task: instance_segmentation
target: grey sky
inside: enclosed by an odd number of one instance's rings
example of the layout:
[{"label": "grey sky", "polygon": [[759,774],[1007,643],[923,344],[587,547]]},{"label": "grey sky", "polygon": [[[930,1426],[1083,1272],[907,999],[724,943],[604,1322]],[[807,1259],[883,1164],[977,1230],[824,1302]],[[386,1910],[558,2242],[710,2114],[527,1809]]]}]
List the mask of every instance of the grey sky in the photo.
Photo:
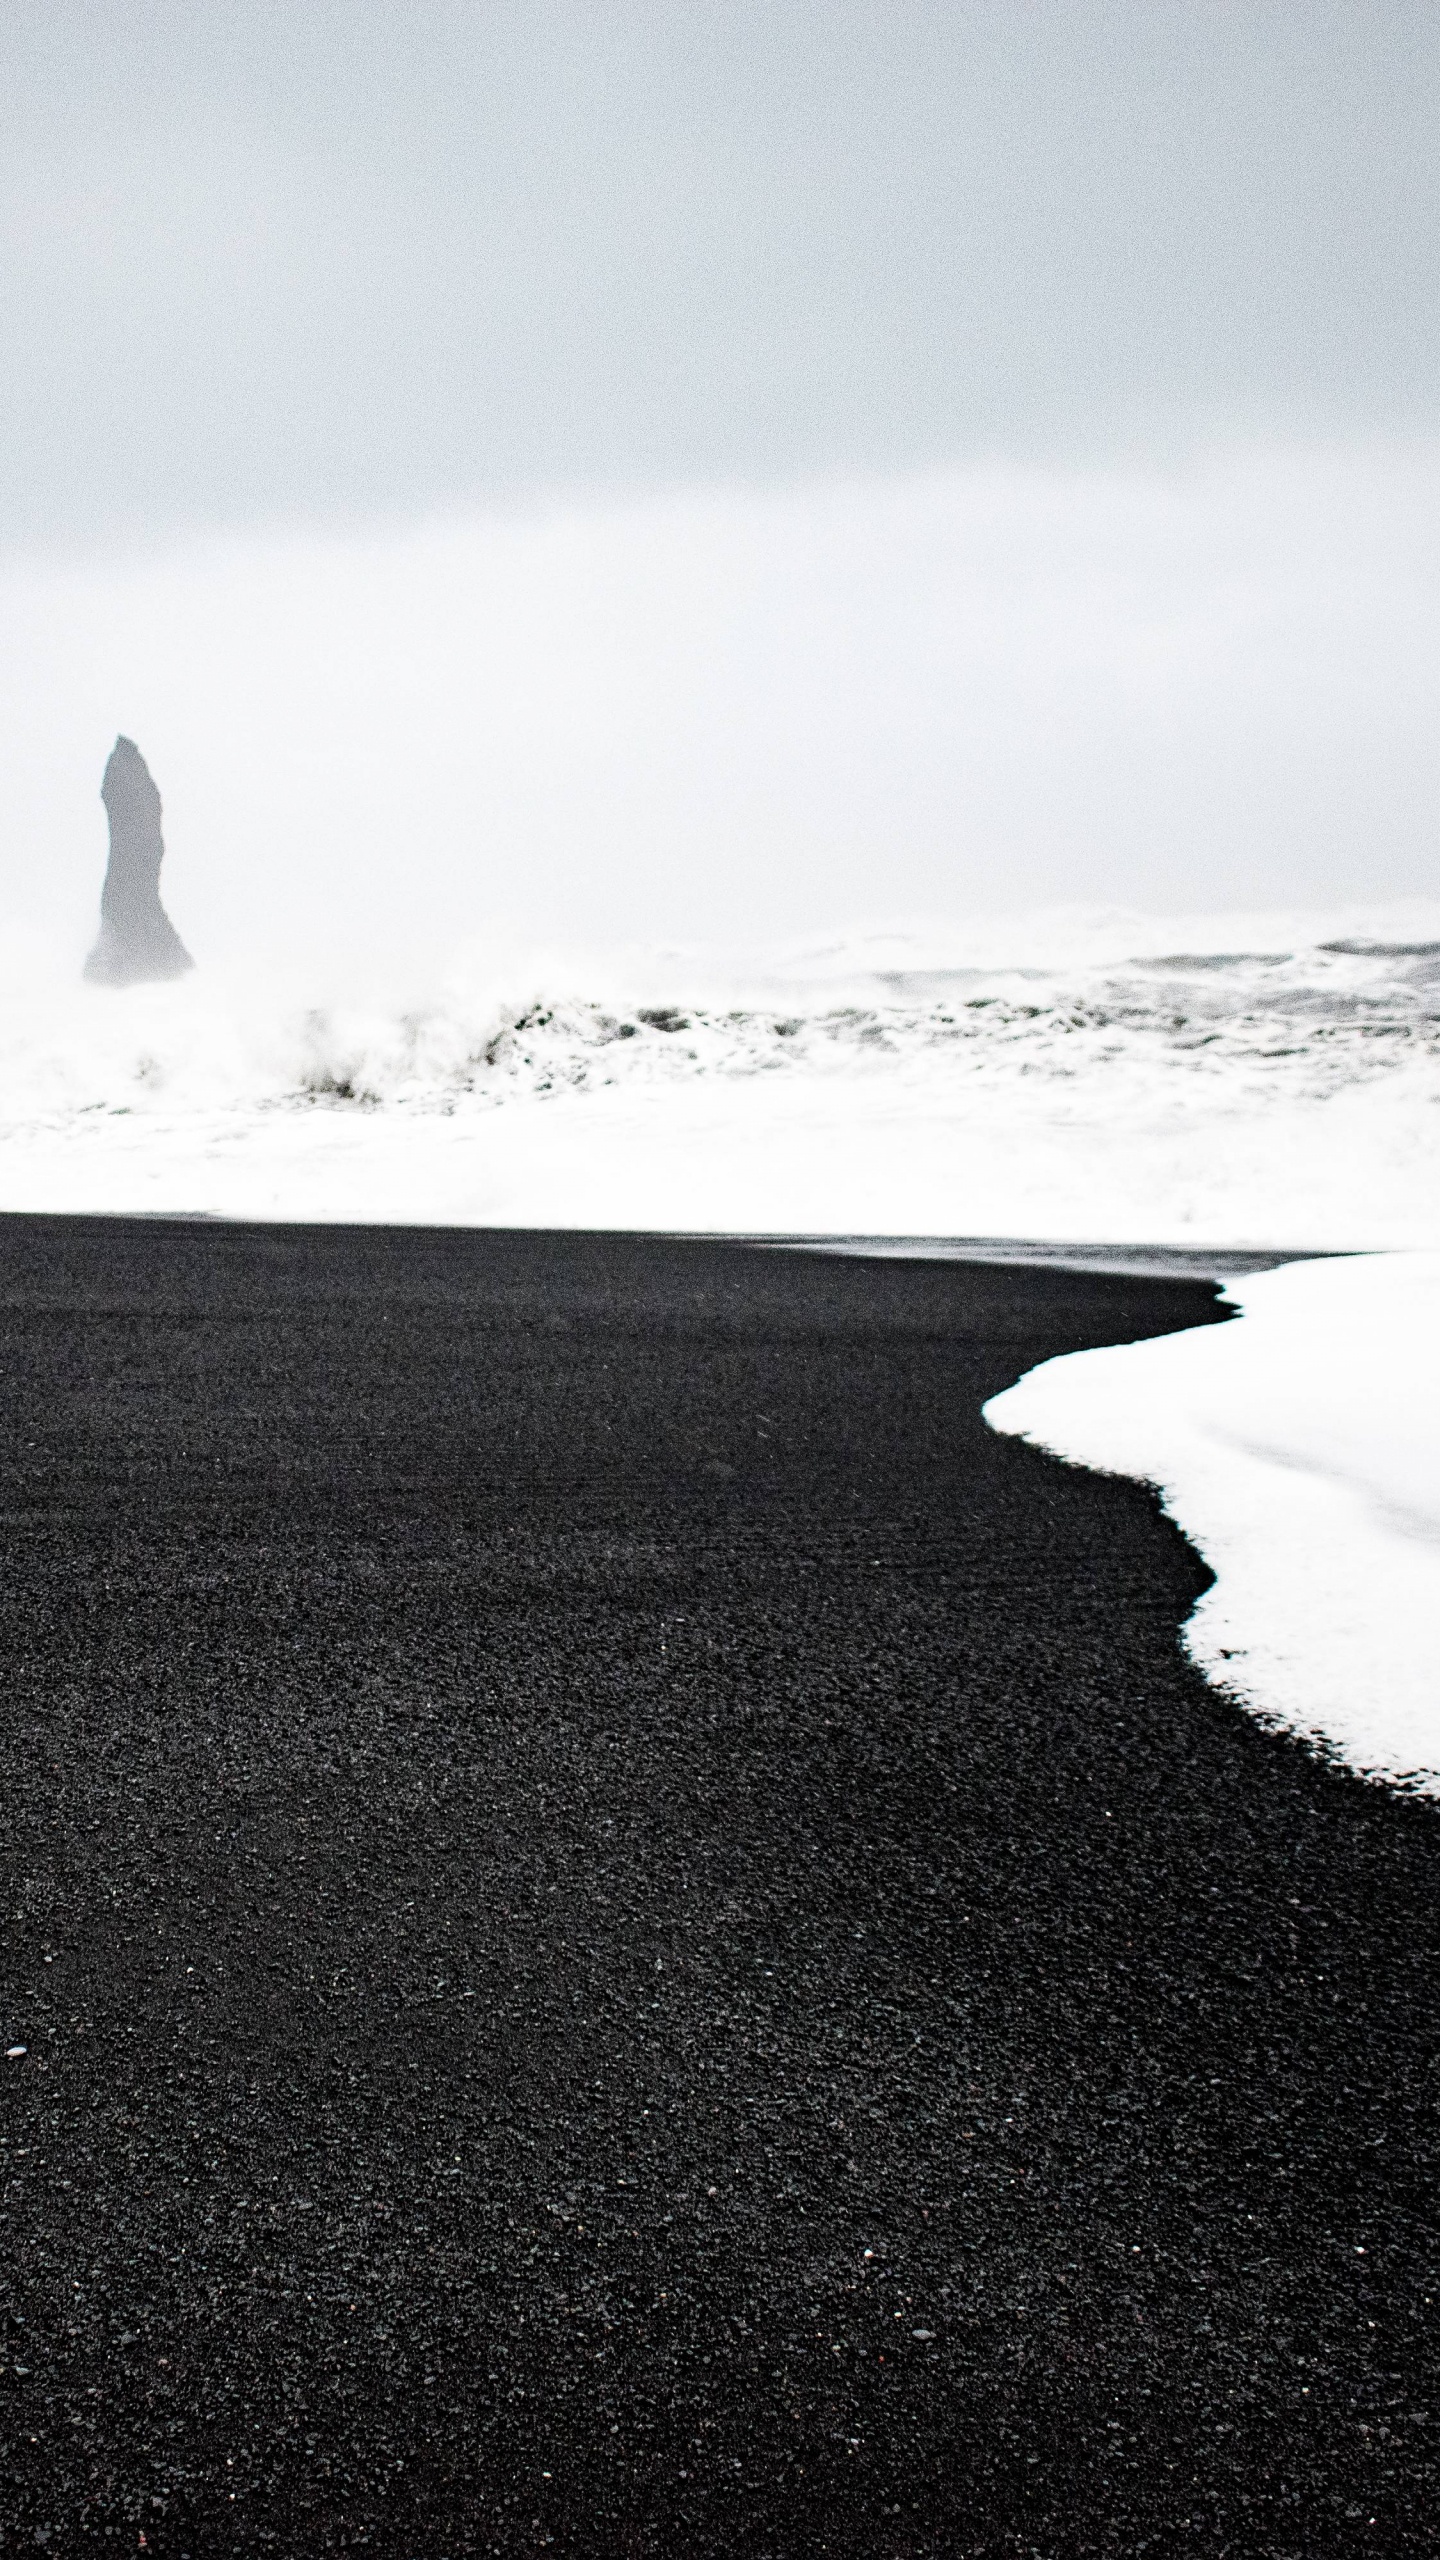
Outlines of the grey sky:
[{"label": "grey sky", "polygon": [[0,0],[0,542],[79,544],[208,523],[362,520],[521,490],[587,490],[937,464],[994,454],[1062,463],[1169,453],[1192,436],[1429,436],[1440,412],[1440,10],[1428,0],[1130,0],[950,0],[280,0]]}]

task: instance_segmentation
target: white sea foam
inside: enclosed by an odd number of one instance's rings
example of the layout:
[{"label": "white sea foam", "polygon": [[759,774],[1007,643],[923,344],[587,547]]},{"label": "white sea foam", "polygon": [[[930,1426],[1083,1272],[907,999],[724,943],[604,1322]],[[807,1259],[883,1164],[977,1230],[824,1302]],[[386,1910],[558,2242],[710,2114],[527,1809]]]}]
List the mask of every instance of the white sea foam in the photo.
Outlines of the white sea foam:
[{"label": "white sea foam", "polygon": [[1305,1262],[1229,1285],[1239,1321],[1049,1361],[985,1407],[987,1421],[1081,1464],[1150,1481],[1217,1577],[1186,1627],[1187,1648],[1207,1674],[1266,1720],[1310,1737],[1360,1771],[1440,1794],[1440,1253]]},{"label": "white sea foam", "polygon": [[117,992],[78,985],[73,960],[14,944],[0,962],[0,1207],[725,1230],[1080,1237],[1295,1248],[1440,1245],[1435,1149],[1440,1099],[1440,908],[1177,920],[1094,913],[995,919],[967,928],[853,937],[756,957],[689,952],[454,961],[430,977],[266,988],[206,969],[175,985]]}]

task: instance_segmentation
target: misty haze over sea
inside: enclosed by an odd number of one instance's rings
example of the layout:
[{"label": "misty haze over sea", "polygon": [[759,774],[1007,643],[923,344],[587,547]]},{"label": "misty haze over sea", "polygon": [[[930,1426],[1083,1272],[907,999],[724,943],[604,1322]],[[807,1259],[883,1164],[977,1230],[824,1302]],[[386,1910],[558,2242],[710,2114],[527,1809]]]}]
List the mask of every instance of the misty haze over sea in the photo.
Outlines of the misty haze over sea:
[{"label": "misty haze over sea", "polygon": [[605,6],[242,0],[199,13],[180,0],[20,0],[0,27],[0,278],[9,342],[0,524],[0,921],[87,944],[104,841],[94,793],[115,733],[136,737],[166,796],[167,892],[182,933],[207,965],[413,961],[425,975],[459,938],[740,944],[1074,903],[1182,913],[1428,896],[1433,885],[1440,649],[1440,350],[1419,320],[1440,284],[1439,20],[1417,0],[1225,9],[742,0],[708,15],[635,0]]}]

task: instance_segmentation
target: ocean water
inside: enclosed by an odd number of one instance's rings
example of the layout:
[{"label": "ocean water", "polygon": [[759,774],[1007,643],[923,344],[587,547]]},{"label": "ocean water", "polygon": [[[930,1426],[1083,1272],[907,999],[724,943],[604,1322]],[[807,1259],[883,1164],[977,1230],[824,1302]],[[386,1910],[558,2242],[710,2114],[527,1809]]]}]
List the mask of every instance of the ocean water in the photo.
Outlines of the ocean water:
[{"label": "ocean water", "polygon": [[1440,1609],[1440,1255],[1403,1253],[1312,1261],[1230,1282],[1237,1321],[1048,1361],[987,1405],[986,1420],[1076,1462],[1149,1480],[1216,1576],[1186,1627],[1187,1649],[1208,1676],[1266,1722],[1300,1734],[1360,1773],[1440,1796],[1440,1684],[1434,1640]]},{"label": "ocean water", "polygon": [[198,971],[179,984],[118,992],[81,986],[77,959],[13,942],[0,959],[0,1207],[653,1227],[754,1232],[1069,1237],[1280,1248],[1440,1244],[1440,906],[1178,919],[1085,911],[829,938],[772,952],[462,953],[389,982],[379,960],[339,981],[320,970]]}]

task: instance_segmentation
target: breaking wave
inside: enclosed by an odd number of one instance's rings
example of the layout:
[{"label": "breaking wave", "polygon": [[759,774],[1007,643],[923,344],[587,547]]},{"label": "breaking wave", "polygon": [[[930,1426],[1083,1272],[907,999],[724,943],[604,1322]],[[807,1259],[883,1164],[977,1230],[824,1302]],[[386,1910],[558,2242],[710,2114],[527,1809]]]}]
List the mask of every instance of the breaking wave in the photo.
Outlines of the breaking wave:
[{"label": "breaking wave", "polygon": [[1027,1081],[1106,1092],[1118,1108],[1128,1085],[1153,1102],[1156,1082],[1251,1108],[1267,1094],[1318,1100],[1376,1078],[1434,1079],[1440,1059],[1440,939],[1350,933],[1265,949],[1198,948],[1009,962],[927,961],[894,946],[843,946],[717,989],[714,969],[690,962],[639,963],[629,1001],[610,969],[607,991],[503,993],[480,972],[452,974],[419,1001],[343,995],[321,1003],[242,991],[199,975],[181,985],[113,992],[12,984],[0,1038],[5,1121],[79,1111],[314,1109],[453,1113],[563,1093],[735,1077],[860,1077],[1003,1086]]},{"label": "breaking wave", "polygon": [[764,1232],[1077,1237],[1313,1247],[1440,1243],[1440,915],[1402,919],[1224,919],[1185,929],[1129,918],[1048,918],[945,937],[874,937],[746,963],[672,954],[495,969],[459,962],[424,988],[257,986],[210,970],[167,986],[108,991],[12,958],[0,1013],[0,1206]]}]

